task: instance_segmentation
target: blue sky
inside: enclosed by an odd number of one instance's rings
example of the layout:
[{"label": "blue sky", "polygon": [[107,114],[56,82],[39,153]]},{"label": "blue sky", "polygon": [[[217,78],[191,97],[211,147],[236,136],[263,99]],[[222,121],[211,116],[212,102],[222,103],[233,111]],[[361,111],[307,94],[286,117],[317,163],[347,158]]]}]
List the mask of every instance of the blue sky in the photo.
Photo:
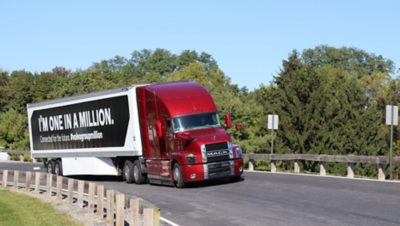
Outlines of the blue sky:
[{"label": "blue sky", "polygon": [[263,84],[269,84],[280,69],[282,62],[293,49],[301,50],[323,44],[338,47],[355,47],[393,60],[398,68],[400,63],[400,1],[376,0],[293,0],[260,1],[219,0],[185,1],[181,0],[157,1],[121,1],[89,0],[47,1],[43,0],[29,1],[0,1],[1,18],[0,23],[0,69],[7,71],[23,69],[33,72],[47,71],[57,66],[63,66],[70,69],[84,69],[101,60],[111,58],[117,55],[128,57],[135,50],[163,48],[177,54],[187,49],[207,52],[215,58],[220,67],[233,82],[241,87],[246,86],[251,90]]}]

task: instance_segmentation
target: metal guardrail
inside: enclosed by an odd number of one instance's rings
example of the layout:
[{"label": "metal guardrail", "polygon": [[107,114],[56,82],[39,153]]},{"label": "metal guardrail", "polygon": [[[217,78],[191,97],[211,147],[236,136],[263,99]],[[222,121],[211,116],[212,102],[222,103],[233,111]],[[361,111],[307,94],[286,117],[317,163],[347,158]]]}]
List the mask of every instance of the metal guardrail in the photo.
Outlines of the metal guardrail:
[{"label": "metal guardrail", "polygon": [[[247,154],[244,154],[244,159],[249,161],[249,169],[250,171],[254,170],[254,160],[271,160],[271,172],[276,172],[276,161],[294,161],[294,173],[300,173],[300,166],[298,161],[314,161],[320,163],[320,170],[319,172],[321,176],[326,176],[326,172],[325,165],[327,162],[342,163],[347,163],[347,177],[354,178],[354,164],[359,163],[376,164],[378,169],[378,180],[385,180],[386,176],[384,171],[385,167],[389,164],[389,157],[385,156],[366,156],[344,155],[323,155],[301,154],[256,154],[251,153]],[[393,158],[393,165],[400,165],[400,156],[398,156]]]}]

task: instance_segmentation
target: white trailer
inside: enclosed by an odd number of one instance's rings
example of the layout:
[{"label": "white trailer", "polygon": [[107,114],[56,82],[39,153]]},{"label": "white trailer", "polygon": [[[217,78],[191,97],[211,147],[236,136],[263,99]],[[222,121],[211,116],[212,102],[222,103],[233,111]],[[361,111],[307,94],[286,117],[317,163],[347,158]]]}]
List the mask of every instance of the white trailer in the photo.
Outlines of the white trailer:
[{"label": "white trailer", "polygon": [[117,164],[125,158],[139,157],[143,156],[136,95],[136,87],[129,87],[116,89],[79,96],[65,98],[27,105],[28,115],[31,154],[33,158],[48,158],[48,171],[53,173],[67,175],[120,175],[121,171]]}]

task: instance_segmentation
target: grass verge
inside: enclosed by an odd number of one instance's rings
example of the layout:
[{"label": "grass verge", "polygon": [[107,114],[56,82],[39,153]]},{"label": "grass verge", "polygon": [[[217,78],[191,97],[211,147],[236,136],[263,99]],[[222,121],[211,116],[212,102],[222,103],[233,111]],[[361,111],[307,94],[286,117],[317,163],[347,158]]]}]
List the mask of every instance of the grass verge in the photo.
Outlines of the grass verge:
[{"label": "grass verge", "polygon": [[22,226],[26,225],[35,226],[49,226],[68,225],[75,226],[82,225],[81,223],[73,219],[67,214],[56,211],[51,204],[42,202],[38,199],[6,190],[0,190],[0,226]]}]

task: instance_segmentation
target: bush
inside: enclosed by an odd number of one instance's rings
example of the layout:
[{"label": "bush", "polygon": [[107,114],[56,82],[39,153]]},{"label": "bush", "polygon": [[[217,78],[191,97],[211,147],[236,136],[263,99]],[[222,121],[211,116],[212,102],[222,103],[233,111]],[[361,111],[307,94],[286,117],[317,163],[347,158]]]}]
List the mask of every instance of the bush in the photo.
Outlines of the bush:
[{"label": "bush", "polygon": [[24,162],[32,162],[32,159],[30,155],[26,154],[24,156]]}]

